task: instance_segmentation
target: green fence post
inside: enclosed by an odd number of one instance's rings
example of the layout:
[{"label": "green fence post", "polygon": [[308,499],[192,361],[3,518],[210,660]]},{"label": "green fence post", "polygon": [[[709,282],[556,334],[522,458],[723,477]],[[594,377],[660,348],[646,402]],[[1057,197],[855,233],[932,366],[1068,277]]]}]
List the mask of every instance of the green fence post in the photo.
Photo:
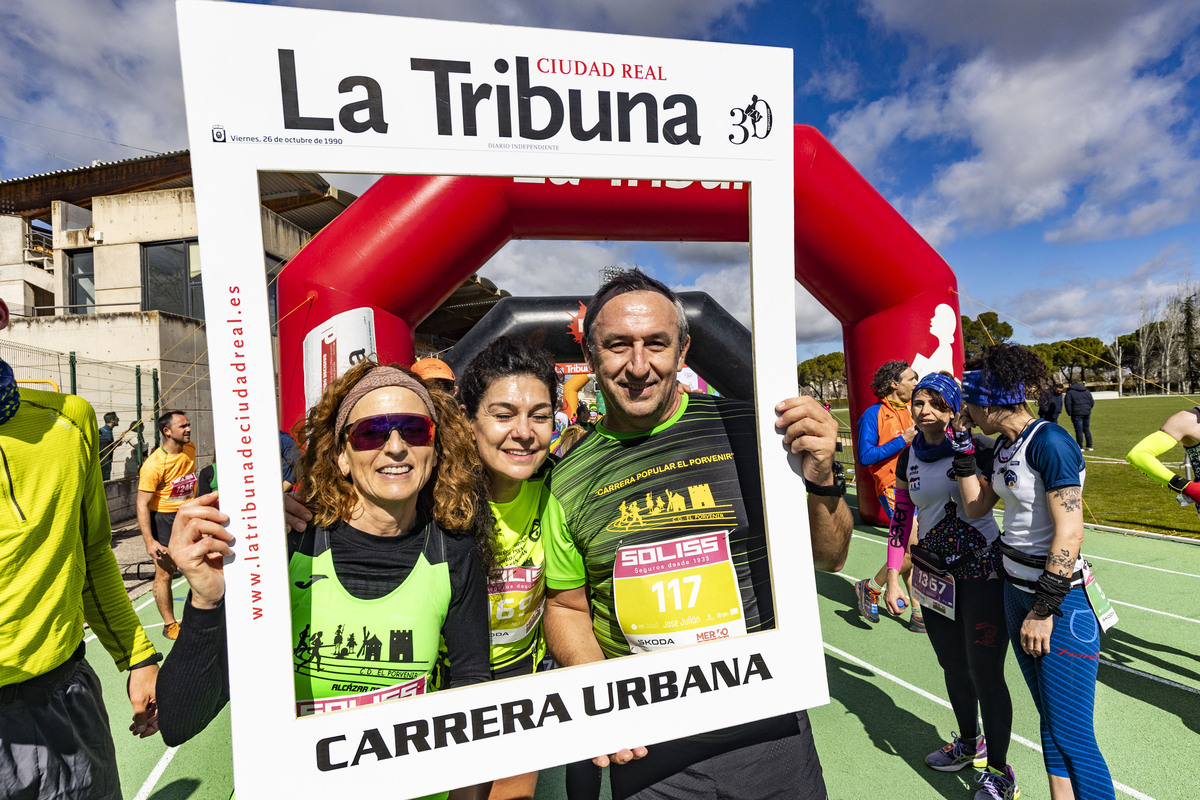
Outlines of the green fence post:
[{"label": "green fence post", "polygon": [[77,394],[77,379],[76,368],[77,360],[75,351],[69,351],[70,386],[71,389],[70,394],[75,395]]},{"label": "green fence post", "polygon": [[161,433],[158,428],[157,421],[162,412],[159,385],[159,377],[157,368],[152,369],[152,390],[155,425],[155,443],[156,449],[161,443]]},{"label": "green fence post", "polygon": [[139,471],[142,464],[142,455],[145,442],[143,415],[141,369],[140,365],[136,365],[135,370],[136,415],[137,423],[137,450],[136,459],[139,466]]}]

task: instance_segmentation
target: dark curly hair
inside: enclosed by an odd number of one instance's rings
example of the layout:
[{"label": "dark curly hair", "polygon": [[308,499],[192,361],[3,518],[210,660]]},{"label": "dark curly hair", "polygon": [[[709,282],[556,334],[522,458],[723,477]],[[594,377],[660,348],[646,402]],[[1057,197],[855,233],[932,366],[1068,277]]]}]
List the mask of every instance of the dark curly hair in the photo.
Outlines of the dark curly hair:
[{"label": "dark curly hair", "polygon": [[[991,392],[1009,393],[1023,389],[1026,397],[1038,395],[1051,381],[1048,369],[1044,361],[1033,350],[1020,345],[1004,343],[990,346],[984,350],[979,367],[983,372],[985,384]],[[1023,404],[997,405],[996,407],[1015,410]]]},{"label": "dark curly hair", "polygon": [[[493,571],[496,563],[491,534],[493,520],[486,496],[482,467],[472,433],[452,397],[440,391],[431,391],[430,396],[438,416],[434,444],[438,462],[418,497],[418,509],[433,517],[447,533],[473,537],[489,573]],[[339,408],[352,389],[372,369],[381,365],[372,359],[367,359],[351,368],[330,385],[317,403],[310,409],[297,438],[302,443],[303,453],[299,467],[299,478],[307,507],[313,512],[315,524],[326,528],[341,520],[348,520],[358,496],[351,479],[342,475],[337,459],[344,443],[335,439],[334,430]],[[423,384],[420,378],[396,364],[391,364]]]},{"label": "dark curly hair", "polygon": [[900,381],[902,375],[910,366],[908,362],[903,360],[893,360],[885,363],[876,370],[871,382],[871,388],[877,399],[883,399],[893,391],[892,385]]},{"label": "dark curly hair", "polygon": [[511,336],[501,336],[490,343],[475,356],[459,376],[458,396],[468,418],[475,417],[484,396],[494,381],[510,376],[529,375],[546,386],[553,409],[558,407],[558,380],[553,361],[547,352],[524,340]]}]

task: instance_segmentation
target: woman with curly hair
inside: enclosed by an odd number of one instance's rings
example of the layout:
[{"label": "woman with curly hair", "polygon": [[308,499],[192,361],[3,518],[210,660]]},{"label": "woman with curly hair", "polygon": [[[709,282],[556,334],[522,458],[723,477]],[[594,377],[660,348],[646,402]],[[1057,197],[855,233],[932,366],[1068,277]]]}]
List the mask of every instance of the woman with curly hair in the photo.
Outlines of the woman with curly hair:
[{"label": "woman with curly hair", "polygon": [[[1041,719],[1041,740],[1052,800],[1108,800],[1115,797],[1110,774],[1096,742],[1093,717],[1101,628],[1084,591],[1082,488],[1086,471],[1079,447],[1063,428],[1032,416],[1025,401],[1049,383],[1046,365],[1031,349],[1005,343],[987,348],[978,369],[964,373],[963,398],[971,420],[987,435],[1000,434],[995,446],[991,481],[985,484],[977,478],[973,442],[968,431],[955,432],[951,443],[956,452],[953,466],[968,514],[974,518],[989,512],[1000,499],[1004,501],[1003,532],[999,541],[1005,578],[1004,597],[1009,638]],[[1009,798],[1017,795],[1015,780],[1009,768],[999,773],[992,767],[978,777],[984,785],[977,797]]]},{"label": "woman with curly hair", "polygon": [[[460,374],[458,395],[483,465],[487,494],[495,524],[494,543],[499,569],[488,583],[489,624],[491,640],[491,674],[494,680],[532,674],[539,669],[546,652],[542,623],[545,589],[542,518],[548,499],[549,456],[559,384],[552,359],[543,350],[513,336],[498,337],[479,353]],[[476,796],[499,800],[534,797],[538,774],[534,772],[493,781],[490,787],[480,786]]]},{"label": "woman with curly hair", "polygon": [[[967,512],[952,468],[955,456],[947,432],[961,408],[960,388],[953,378],[937,373],[924,376],[913,393],[912,410],[918,432],[910,447],[901,453],[897,467],[896,500],[889,541],[885,600],[892,613],[898,615],[906,597],[900,575],[915,520],[918,537],[912,545],[913,589],[922,591],[928,637],[943,671],[951,707],[959,730],[967,736],[953,735],[949,743],[925,757],[929,767],[942,772],[958,771],[972,765],[1004,772],[1012,725],[1012,703],[1003,672],[1007,650],[1003,582],[999,576],[998,526],[990,510],[975,518]],[[977,434],[978,465],[990,480],[992,440]],[[979,729],[977,713],[983,717],[983,731]],[[981,792],[981,800],[992,796]]]},{"label": "woman with curly hair", "polygon": [[[303,427],[304,455],[300,465],[300,482],[314,524],[295,523],[298,530],[288,535],[296,715],[303,716],[432,691],[442,640],[450,666],[448,688],[486,681],[489,677],[486,578],[492,559],[492,519],[482,494],[482,470],[471,432],[448,395],[431,391],[411,371],[366,360],[335,380],[308,414]],[[202,729],[228,699],[228,667],[224,633],[222,558],[233,553],[213,494],[181,510],[171,539],[193,591],[184,611],[193,630],[177,641],[159,698],[161,728],[167,741],[180,742]],[[368,675],[359,667],[380,661],[388,653],[388,674],[407,673],[403,679]],[[353,692],[343,689],[348,669],[355,675]]]}]

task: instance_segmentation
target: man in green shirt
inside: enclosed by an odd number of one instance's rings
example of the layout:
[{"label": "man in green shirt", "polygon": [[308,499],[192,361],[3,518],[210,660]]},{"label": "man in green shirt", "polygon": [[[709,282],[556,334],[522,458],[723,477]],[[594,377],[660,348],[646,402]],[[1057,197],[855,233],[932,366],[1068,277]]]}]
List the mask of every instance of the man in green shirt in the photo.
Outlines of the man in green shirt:
[{"label": "man in green shirt", "polygon": [[[552,473],[550,513],[560,517],[546,541],[548,598],[545,622],[547,641],[559,664],[572,665],[774,627],[753,408],[746,403],[679,392],[676,378],[690,346],[686,317],[673,291],[635,269],[608,281],[589,302],[584,322],[585,356],[607,400],[607,415]],[[612,763],[613,797],[825,797],[824,784],[806,713],[800,712],[676,741],[623,750],[595,760],[602,766]],[[813,554],[817,567],[831,572],[842,568],[853,524],[834,471],[837,423],[813,398],[794,398],[777,404],[777,426],[793,453],[803,453]],[[623,568],[646,547],[657,553],[703,553],[704,576],[671,573],[668,559],[653,568],[662,570],[657,603],[652,592],[628,590],[632,582],[646,577],[640,561],[637,578]],[[706,608],[721,624],[671,624],[671,634],[652,634],[667,603],[676,595],[691,608]]]}]

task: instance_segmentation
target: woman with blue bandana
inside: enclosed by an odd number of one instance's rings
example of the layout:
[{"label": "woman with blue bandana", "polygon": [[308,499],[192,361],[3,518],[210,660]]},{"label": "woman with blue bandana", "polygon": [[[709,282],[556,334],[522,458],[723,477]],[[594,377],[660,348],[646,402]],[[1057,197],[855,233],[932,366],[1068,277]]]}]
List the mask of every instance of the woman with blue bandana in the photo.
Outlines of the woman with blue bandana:
[{"label": "woman with blue bandana", "polygon": [[991,483],[979,481],[972,439],[966,431],[954,434],[954,469],[968,514],[982,515],[1004,500],[1003,532],[999,541],[1005,578],[1004,599],[1010,640],[1041,719],[1041,740],[1052,800],[1113,800],[1113,781],[1096,742],[1093,717],[1101,628],[1084,590],[1082,492],[1085,470],[1080,448],[1062,427],[1035,418],[1026,407],[1026,397],[1049,383],[1045,363],[1028,348],[1005,344],[987,348],[980,369],[963,374],[963,401],[972,422],[986,434],[1001,434],[995,445]]},{"label": "woman with blue bandana", "polygon": [[[928,636],[944,673],[948,695],[960,734],[953,734],[950,743],[926,756],[926,763],[935,770],[949,773],[970,766],[991,767],[978,778],[983,785],[974,796],[979,800],[1001,797],[1017,784],[1006,760],[1012,725],[1012,704],[1003,672],[1007,643],[999,553],[995,546],[1000,531],[990,510],[972,517],[965,508],[953,468],[955,456],[948,430],[962,405],[959,387],[953,378],[937,373],[925,376],[915,387],[912,402],[913,419],[918,430],[911,447],[901,453],[897,467],[894,511],[889,539],[886,603],[893,614],[898,614],[905,597],[900,573],[916,511],[917,540],[912,549],[913,574],[910,581],[914,592],[920,594]],[[990,476],[992,440],[980,435],[974,438],[983,475]],[[977,713],[982,716],[983,728],[980,732]]]}]

